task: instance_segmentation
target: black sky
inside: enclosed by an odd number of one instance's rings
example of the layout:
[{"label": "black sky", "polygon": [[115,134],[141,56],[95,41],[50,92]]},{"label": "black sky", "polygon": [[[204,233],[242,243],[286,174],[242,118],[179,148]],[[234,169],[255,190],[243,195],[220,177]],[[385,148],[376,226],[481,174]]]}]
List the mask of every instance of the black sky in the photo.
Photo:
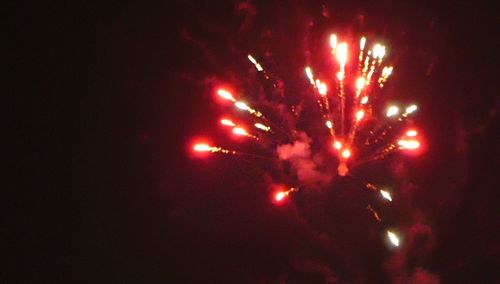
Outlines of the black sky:
[{"label": "black sky", "polygon": [[[5,272],[8,282],[248,283],[336,283],[405,283],[439,278],[442,283],[494,283],[499,281],[499,254],[498,113],[498,5],[468,1],[437,4],[431,1],[364,1],[360,3],[291,1],[221,1],[215,4],[192,1],[149,1],[142,3],[111,1],[104,3],[39,3],[8,5],[8,60],[9,78],[7,120],[16,151],[7,150],[8,167],[15,170],[6,183],[17,197],[4,204],[3,226],[6,247],[14,253]],[[426,153],[412,161],[398,158],[385,165],[401,189],[401,201],[387,212],[393,222],[408,233],[407,246],[400,251],[388,251],[360,200],[363,195],[334,191],[277,208],[268,202],[267,177],[262,177],[262,165],[236,159],[192,159],[185,149],[195,135],[212,135],[216,141],[228,141],[212,124],[222,111],[210,95],[210,81],[221,80],[248,86],[246,54],[272,52],[268,62],[287,83],[285,94],[300,95],[296,74],[305,66],[304,37],[309,21],[315,24],[308,37],[318,44],[329,31],[339,30],[356,36],[359,32],[382,37],[391,47],[399,68],[389,92],[394,99],[418,101],[422,110],[417,120],[429,143]]]}]

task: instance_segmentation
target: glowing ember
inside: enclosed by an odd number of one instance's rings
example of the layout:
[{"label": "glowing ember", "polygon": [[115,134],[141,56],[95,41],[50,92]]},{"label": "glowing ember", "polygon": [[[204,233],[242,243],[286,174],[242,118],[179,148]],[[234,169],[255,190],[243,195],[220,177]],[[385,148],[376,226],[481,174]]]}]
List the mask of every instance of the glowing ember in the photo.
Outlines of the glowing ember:
[{"label": "glowing ember", "polygon": [[270,127],[260,123],[255,123],[254,126],[259,129],[268,132],[266,131],[270,131],[271,128]]},{"label": "glowing ember", "polygon": [[391,66],[389,67],[384,67],[382,71],[382,76],[387,77],[391,75],[393,70],[393,67]]},{"label": "glowing ember", "polygon": [[351,155],[351,151],[348,149],[344,149],[346,150],[343,150],[341,154],[344,159],[348,159]]},{"label": "glowing ember", "polygon": [[227,100],[234,101],[232,102],[236,101],[232,95],[231,93],[226,90],[222,89],[219,89],[217,92],[218,95],[223,98]]},{"label": "glowing ember", "polygon": [[326,84],[317,79],[316,82],[316,86],[318,90],[318,93],[323,96],[326,95],[327,91],[327,87]]},{"label": "glowing ember", "polygon": [[345,65],[347,61],[347,51],[348,53],[347,47],[348,49],[347,43],[344,42],[339,44],[338,45],[336,49],[336,57],[342,71],[343,71]]},{"label": "glowing ember", "polygon": [[397,115],[399,112],[399,108],[396,106],[390,106],[387,111],[386,115],[387,117],[391,117]]},{"label": "glowing ember", "polygon": [[416,130],[409,130],[406,132],[406,136],[410,137],[414,137],[418,134]]},{"label": "glowing ember", "polygon": [[394,246],[398,247],[400,243],[399,238],[398,239],[397,235],[390,231],[387,231],[387,235],[390,241]]},{"label": "glowing ember", "polygon": [[231,126],[232,127],[236,126],[236,124],[234,124],[231,120],[227,119],[221,119],[220,123],[223,125],[227,126]]},{"label": "glowing ember", "polygon": [[298,191],[300,189],[296,188],[293,187],[285,191],[278,191],[274,196],[274,200],[278,202],[284,201],[283,200],[287,197],[288,197],[290,193]]},{"label": "glowing ember", "polygon": [[287,192],[279,191],[281,192],[276,193],[275,198],[276,201],[280,201],[284,199],[287,195]]},{"label": "glowing ember", "polygon": [[411,105],[407,107],[405,111],[406,114],[410,114],[417,110],[417,106],[415,105]]},{"label": "glowing ember", "polygon": [[249,110],[250,108],[244,103],[239,101],[235,103],[235,106],[240,109],[243,110]]},{"label": "glowing ember", "polygon": [[327,127],[327,128],[332,129],[333,127],[333,123],[329,120],[325,122],[325,123]]},{"label": "glowing ember", "polygon": [[305,70],[307,78],[309,79],[311,84],[314,85],[315,85],[315,81],[313,77],[312,71],[310,67],[306,67]]},{"label": "glowing ember", "polygon": [[232,130],[234,134],[243,136],[247,136],[248,135],[247,131],[242,128],[238,127],[234,127],[236,128],[232,128],[234,129]]},{"label": "glowing ember", "polygon": [[213,147],[210,146],[206,144],[197,144],[193,146],[193,148],[195,151],[202,152],[206,152],[211,151]]},{"label": "glowing ember", "polygon": [[344,79],[344,73],[342,71],[338,71],[336,75],[338,80],[341,81]]},{"label": "glowing ember", "polygon": [[363,110],[360,110],[356,112],[356,121],[361,121],[359,120],[363,119],[364,115],[365,114]]},{"label": "glowing ember", "polygon": [[338,141],[335,141],[333,145],[336,150],[340,150],[342,147],[342,143]]},{"label": "glowing ember", "polygon": [[333,51],[335,51],[335,50],[337,46],[337,36],[335,34],[331,34],[330,39],[330,45]]},{"label": "glowing ember", "polygon": [[398,144],[402,149],[406,149],[411,150],[418,149],[420,146],[420,142],[416,140],[408,140],[400,139],[399,141],[398,139]]},{"label": "glowing ember", "polygon": [[359,91],[365,87],[365,85],[366,81],[364,77],[361,77],[357,79],[356,84],[356,89]]},{"label": "glowing ember", "polygon": [[382,190],[380,190],[380,192],[383,198],[388,199],[386,200],[392,201],[392,198],[390,193],[386,191]]},{"label": "glowing ember", "polygon": [[364,50],[364,49],[366,42],[366,38],[364,37],[363,36],[360,40],[360,50]]},{"label": "glowing ember", "polygon": [[382,59],[385,55],[385,46],[384,46],[380,44],[375,44],[372,51],[373,54],[373,58],[378,59],[376,58]]}]

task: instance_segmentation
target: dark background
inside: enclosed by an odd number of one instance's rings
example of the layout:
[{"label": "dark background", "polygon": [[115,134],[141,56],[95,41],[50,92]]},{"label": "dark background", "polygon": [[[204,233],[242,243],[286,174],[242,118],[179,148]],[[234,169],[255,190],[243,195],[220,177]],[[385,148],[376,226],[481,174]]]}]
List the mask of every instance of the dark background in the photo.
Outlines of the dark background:
[{"label": "dark background", "polygon": [[[188,1],[177,3],[148,1],[143,3],[109,1],[105,3],[65,3],[8,4],[7,60],[9,70],[6,114],[15,150],[6,149],[7,161],[16,174],[8,174],[7,185],[17,198],[5,199],[3,225],[5,249],[13,252],[2,274],[13,282],[272,283],[322,283],[336,280],[341,283],[428,282],[439,278],[444,283],[493,283],[499,280],[498,139],[498,5],[477,3],[473,1],[436,3],[429,1],[365,1],[360,3],[291,1],[222,1],[215,3]],[[211,100],[210,83],[217,79],[237,84],[250,69],[244,55],[272,52],[272,65],[286,83],[287,93],[298,93],[297,73],[305,66],[304,37],[310,22],[315,23],[308,37],[319,43],[331,30],[357,36],[360,32],[382,38],[391,46],[397,66],[391,87],[394,98],[418,101],[421,107],[418,122],[429,144],[427,151],[413,161],[395,160],[389,166],[401,187],[400,200],[388,214],[407,236],[401,251],[387,250],[378,229],[354,194],[326,194],[317,208],[301,211],[294,203],[276,207],[269,203],[269,191],[257,163],[229,158],[192,159],[186,149],[195,135],[210,135],[217,141],[229,144],[212,123],[223,110]]]}]

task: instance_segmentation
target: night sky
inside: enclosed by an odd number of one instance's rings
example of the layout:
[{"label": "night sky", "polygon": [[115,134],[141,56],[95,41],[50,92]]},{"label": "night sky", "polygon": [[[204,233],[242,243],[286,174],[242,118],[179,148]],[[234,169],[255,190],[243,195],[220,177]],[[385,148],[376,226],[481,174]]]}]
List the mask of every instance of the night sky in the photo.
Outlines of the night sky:
[{"label": "night sky", "polygon": [[[8,283],[388,283],[496,283],[500,282],[499,188],[498,88],[499,6],[471,1],[440,3],[429,1],[381,1],[340,1],[201,1],[154,1],[91,3],[44,3],[8,5],[8,86],[7,125],[16,150],[6,149],[8,167],[16,172],[7,176],[7,188],[17,195],[3,205],[2,242],[13,253],[2,273]],[[385,90],[388,100],[419,103],[420,109],[415,121],[425,137],[426,151],[415,157],[397,155],[356,173],[365,178],[393,186],[396,199],[390,207],[381,209],[386,221],[404,235],[401,249],[391,249],[384,240],[384,229],[365,208],[373,197],[350,179],[339,179],[325,187],[295,195],[285,204],[279,207],[270,202],[271,184],[288,181],[276,179],[276,168],[259,159],[214,156],[196,160],[188,150],[194,137],[205,136],[222,145],[257,152],[257,147],[231,140],[215,122],[226,109],[214,101],[213,90],[221,81],[246,91],[266,84],[256,76],[245,55],[251,53],[283,81],[284,102],[295,103],[303,100],[305,82],[303,68],[308,64],[329,70],[321,54],[330,32],[356,39],[361,35],[383,40],[390,48],[390,58],[396,69]],[[300,127],[307,128],[312,121],[303,121]]]}]

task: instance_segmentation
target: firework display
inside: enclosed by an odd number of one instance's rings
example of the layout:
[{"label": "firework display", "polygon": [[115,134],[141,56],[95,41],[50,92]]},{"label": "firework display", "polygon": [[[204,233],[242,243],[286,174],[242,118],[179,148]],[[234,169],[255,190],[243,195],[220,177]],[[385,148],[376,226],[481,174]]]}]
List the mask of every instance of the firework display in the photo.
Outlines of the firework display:
[{"label": "firework display", "polygon": [[[421,147],[420,133],[409,122],[418,108],[416,104],[402,105],[389,105],[385,103],[383,90],[394,71],[394,67],[386,63],[388,56],[388,48],[383,44],[361,37],[358,43],[342,41],[340,36],[333,34],[329,36],[329,48],[332,52],[325,60],[331,61],[333,70],[326,70],[317,74],[332,74],[316,76],[312,66],[304,66],[305,72],[303,78],[306,88],[303,92],[305,99],[313,101],[317,115],[315,122],[310,120],[301,127],[286,122],[285,115],[289,115],[298,119],[301,115],[302,106],[287,104],[286,114],[281,110],[275,113],[267,109],[261,109],[258,100],[242,91],[231,91],[227,88],[216,88],[216,95],[233,106],[235,111],[247,116],[245,120],[237,121],[227,115],[219,121],[221,126],[228,129],[228,133],[258,144],[263,153],[245,153],[219,146],[213,146],[203,143],[192,145],[192,151],[211,154],[242,155],[263,155],[269,157],[275,163],[285,164],[294,169],[290,175],[294,175],[296,183],[271,193],[273,203],[279,204],[288,201],[292,195],[300,191],[310,190],[319,184],[332,186],[336,180],[351,176],[353,169],[384,158],[398,151],[417,153]],[[315,161],[309,159],[313,150],[328,154],[333,162],[329,164],[328,176],[316,171]],[[395,190],[381,187],[363,180],[363,185],[369,190],[377,192],[387,206],[394,202]],[[267,72],[264,64],[260,63],[253,55],[248,55],[248,59],[263,81],[275,81],[274,72]],[[401,239],[393,229],[384,229],[387,240],[395,247],[401,246]],[[369,204],[366,208],[378,222],[384,222],[384,218]],[[310,145],[315,142],[323,147],[319,150],[311,149]],[[308,182],[310,175],[314,176],[315,186]]]}]

